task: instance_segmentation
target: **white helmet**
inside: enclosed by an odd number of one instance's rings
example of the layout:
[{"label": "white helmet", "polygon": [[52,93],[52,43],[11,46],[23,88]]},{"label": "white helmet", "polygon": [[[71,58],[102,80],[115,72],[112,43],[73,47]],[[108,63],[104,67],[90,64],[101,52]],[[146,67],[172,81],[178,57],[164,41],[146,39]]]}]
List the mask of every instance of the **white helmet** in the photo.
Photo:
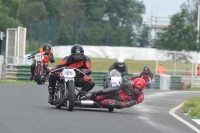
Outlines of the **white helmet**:
[{"label": "white helmet", "polygon": [[122,57],[120,57],[117,59],[117,63],[119,67],[123,67],[124,65],[124,58]]}]

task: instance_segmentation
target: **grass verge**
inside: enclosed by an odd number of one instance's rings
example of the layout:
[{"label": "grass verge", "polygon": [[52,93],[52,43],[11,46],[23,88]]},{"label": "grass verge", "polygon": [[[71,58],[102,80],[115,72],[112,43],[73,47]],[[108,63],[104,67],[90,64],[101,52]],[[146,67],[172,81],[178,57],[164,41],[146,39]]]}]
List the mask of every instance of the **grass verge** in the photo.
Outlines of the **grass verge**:
[{"label": "grass verge", "polygon": [[200,91],[200,88],[191,88],[193,89],[190,88],[185,89],[188,91]]},{"label": "grass verge", "polygon": [[200,118],[200,97],[194,97],[190,99],[186,102],[184,104],[182,108],[185,114],[186,113],[187,113],[193,117],[195,116],[199,118]]},{"label": "grass verge", "polygon": [[35,84],[35,82],[25,81],[16,81],[12,80],[14,81],[8,80],[0,80],[0,84]]},{"label": "grass verge", "polygon": [[[128,72],[131,73],[139,73],[143,71],[143,67],[145,66],[149,66],[152,72],[155,73],[156,69],[156,61],[152,61],[136,60],[135,60],[128,59],[124,61],[126,62],[128,68]],[[116,59],[98,58],[91,58],[92,66],[92,70],[95,71],[105,71],[107,72],[110,67],[116,60]],[[176,70],[179,70],[175,72],[181,75],[185,75],[186,71],[186,69],[189,69],[190,72],[192,68],[192,65],[190,64],[185,63],[181,62],[176,62]],[[174,72],[174,62],[170,61],[159,61],[158,64],[163,64],[163,66],[165,66],[167,74],[173,74]],[[51,67],[57,65],[63,59],[59,58],[56,58],[55,61],[55,63],[49,63],[49,67],[50,65]]]}]

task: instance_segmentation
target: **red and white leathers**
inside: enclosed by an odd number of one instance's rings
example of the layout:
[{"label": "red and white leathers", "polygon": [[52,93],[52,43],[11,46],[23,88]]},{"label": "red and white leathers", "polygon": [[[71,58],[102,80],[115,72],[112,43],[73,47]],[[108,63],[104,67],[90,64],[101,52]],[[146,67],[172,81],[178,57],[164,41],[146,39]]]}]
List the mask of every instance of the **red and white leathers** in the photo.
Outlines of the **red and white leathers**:
[{"label": "red and white leathers", "polygon": [[[124,108],[128,108],[136,104],[141,103],[144,99],[144,95],[142,91],[146,85],[146,82],[141,78],[137,78],[133,81],[128,81],[124,82],[119,86],[117,86],[113,88],[99,91],[95,93],[94,91],[94,93],[96,96],[92,99],[98,102],[104,107]],[[136,92],[135,90],[136,88],[140,90]]]}]

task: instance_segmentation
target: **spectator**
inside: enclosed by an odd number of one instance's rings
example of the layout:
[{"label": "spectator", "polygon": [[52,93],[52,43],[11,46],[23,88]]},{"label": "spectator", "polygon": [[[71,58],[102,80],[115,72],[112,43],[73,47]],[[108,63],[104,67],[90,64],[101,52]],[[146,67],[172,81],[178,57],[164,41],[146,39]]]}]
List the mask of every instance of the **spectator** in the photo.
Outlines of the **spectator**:
[{"label": "spectator", "polygon": [[160,74],[166,74],[166,69],[161,63],[157,68],[157,73]]}]

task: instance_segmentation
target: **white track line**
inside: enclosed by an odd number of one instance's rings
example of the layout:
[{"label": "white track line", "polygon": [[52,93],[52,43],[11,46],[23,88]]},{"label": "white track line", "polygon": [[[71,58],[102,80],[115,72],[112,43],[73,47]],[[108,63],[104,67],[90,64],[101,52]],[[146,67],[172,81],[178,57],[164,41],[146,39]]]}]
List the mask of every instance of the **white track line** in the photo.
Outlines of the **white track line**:
[{"label": "white track line", "polygon": [[191,124],[180,117],[175,114],[175,111],[182,107],[183,105],[186,101],[173,108],[169,111],[169,115],[170,114],[174,117],[180,121],[185,124],[193,130],[198,133],[200,133],[200,130]]}]

